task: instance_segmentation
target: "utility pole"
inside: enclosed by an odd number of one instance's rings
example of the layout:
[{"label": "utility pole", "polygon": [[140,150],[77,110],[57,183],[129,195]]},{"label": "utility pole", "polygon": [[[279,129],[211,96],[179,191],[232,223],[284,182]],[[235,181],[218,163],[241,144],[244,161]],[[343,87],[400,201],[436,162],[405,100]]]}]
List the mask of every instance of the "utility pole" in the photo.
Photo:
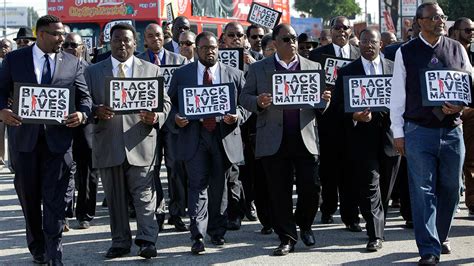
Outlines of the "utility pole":
[{"label": "utility pole", "polygon": [[4,0],[4,26],[3,35],[5,39],[7,36],[7,17],[6,4],[6,0]]}]

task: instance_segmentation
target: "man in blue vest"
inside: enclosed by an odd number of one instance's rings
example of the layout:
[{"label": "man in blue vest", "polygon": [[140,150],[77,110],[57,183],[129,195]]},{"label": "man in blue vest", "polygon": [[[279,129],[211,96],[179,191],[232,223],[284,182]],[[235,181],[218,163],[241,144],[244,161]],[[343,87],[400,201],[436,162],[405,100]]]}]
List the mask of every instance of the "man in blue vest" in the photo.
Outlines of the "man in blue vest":
[{"label": "man in blue vest", "polygon": [[421,256],[419,265],[433,265],[439,262],[440,254],[450,253],[448,235],[453,217],[459,200],[460,178],[465,151],[460,116],[464,106],[451,104],[447,102],[441,107],[427,107],[422,105],[421,94],[422,88],[420,82],[419,70],[438,67],[462,69],[472,73],[472,68],[467,53],[460,43],[445,37],[445,23],[447,18],[437,3],[424,3],[417,8],[416,19],[421,30],[419,37],[403,45],[396,53],[392,85],[390,116],[392,123],[391,127],[394,135],[394,143],[398,152],[407,157],[410,193],[416,242]]}]

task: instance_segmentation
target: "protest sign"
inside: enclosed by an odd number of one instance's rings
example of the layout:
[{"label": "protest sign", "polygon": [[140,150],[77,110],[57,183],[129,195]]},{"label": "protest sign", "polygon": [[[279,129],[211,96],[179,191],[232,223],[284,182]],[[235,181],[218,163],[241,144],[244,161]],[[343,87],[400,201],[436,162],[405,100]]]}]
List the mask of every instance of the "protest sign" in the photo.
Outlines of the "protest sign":
[{"label": "protest sign", "polygon": [[144,110],[155,112],[163,112],[164,77],[144,78],[122,78],[106,77],[106,105],[112,108],[116,114],[123,114],[138,113]]},{"label": "protest sign", "polygon": [[223,83],[225,84],[207,85],[188,87],[180,86],[178,91],[179,103],[179,111],[182,117],[186,117],[188,120],[192,120],[211,117],[222,116],[226,114],[236,114],[236,91],[234,83]]},{"label": "protest sign", "polygon": [[325,88],[324,77],[324,72],[321,70],[306,70],[302,71],[288,71],[276,72],[272,74],[272,102],[274,106],[286,109],[292,109],[303,108],[307,109],[312,108],[322,108],[326,107],[326,101],[321,99],[321,95]]},{"label": "protest sign", "polygon": [[111,29],[114,25],[123,23],[132,25],[133,27],[134,25],[134,24],[132,20],[115,20],[106,24],[104,27],[103,34],[104,32],[104,42],[110,42],[111,37],[110,35],[110,31]]},{"label": "protest sign", "polygon": [[247,20],[249,23],[260,25],[267,28],[272,29],[277,25],[278,25],[282,12],[273,9],[254,2],[252,2]]},{"label": "protest sign", "polygon": [[83,42],[86,48],[88,53],[91,54],[92,54],[94,46],[94,42],[93,37],[82,37]]},{"label": "protest sign", "polygon": [[363,111],[368,108],[372,111],[387,111],[390,104],[391,87],[392,77],[391,75],[362,75],[360,76],[344,76],[344,102],[345,112],[356,112]]},{"label": "protest sign", "polygon": [[244,69],[243,56],[243,52],[244,54],[243,48],[220,48],[218,54],[218,61],[228,66],[236,68],[242,70]]},{"label": "protest sign", "polygon": [[440,106],[447,102],[459,105],[468,105],[471,101],[471,90],[472,78],[468,72],[454,69],[425,69],[420,71],[420,79],[422,91],[422,102],[423,106]]},{"label": "protest sign", "polygon": [[344,66],[352,62],[352,59],[349,59],[337,57],[329,55],[322,55],[322,61],[320,62],[323,67],[324,67],[326,84],[331,85],[335,85],[338,75],[338,70]]},{"label": "protest sign", "polygon": [[182,66],[180,65],[160,65],[159,69],[159,73],[164,79],[164,88],[165,92],[168,92],[169,87],[172,76],[176,68],[178,68]]},{"label": "protest sign", "polygon": [[67,117],[70,113],[75,111],[74,100],[74,88],[57,87],[50,85],[31,84],[23,83],[15,83],[14,88],[14,99],[13,112],[23,118],[22,123],[29,124],[42,124],[59,125],[64,124]]},{"label": "protest sign", "polygon": [[174,20],[175,15],[174,17],[173,6],[171,2],[166,5],[166,15],[167,21],[168,23],[172,23]]}]

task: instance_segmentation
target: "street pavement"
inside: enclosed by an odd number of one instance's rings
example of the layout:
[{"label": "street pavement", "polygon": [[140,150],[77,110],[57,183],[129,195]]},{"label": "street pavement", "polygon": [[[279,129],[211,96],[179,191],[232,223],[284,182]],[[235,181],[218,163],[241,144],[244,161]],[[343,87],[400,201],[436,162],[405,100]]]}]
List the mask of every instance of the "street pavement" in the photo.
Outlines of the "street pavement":
[{"label": "street pavement", "polygon": [[[90,229],[85,230],[73,229],[79,224],[74,220],[69,221],[72,229],[63,235],[64,254],[63,261],[66,265],[86,265],[109,264],[131,265],[174,264],[180,265],[189,264],[195,265],[206,264],[225,264],[246,265],[250,264],[269,265],[345,264],[356,265],[385,265],[391,263],[414,265],[419,259],[412,229],[404,229],[404,222],[397,209],[390,209],[385,232],[386,240],[383,244],[383,249],[377,252],[368,252],[364,249],[368,239],[365,232],[355,233],[344,230],[339,215],[335,215],[335,224],[327,225],[320,224],[320,214],[316,217],[313,227],[317,245],[307,248],[301,241],[297,243],[295,252],[287,256],[281,257],[270,256],[272,250],[279,242],[276,235],[261,235],[259,222],[244,221],[239,231],[228,231],[225,237],[227,242],[222,248],[216,248],[206,238],[206,251],[204,255],[195,256],[190,253],[191,242],[189,232],[176,232],[172,226],[165,224],[165,230],[159,234],[157,245],[158,257],[147,261],[135,255],[139,249],[135,246],[127,257],[110,260],[103,256],[110,246],[109,219],[107,209],[101,206],[104,195],[101,187],[97,199],[97,214]],[[34,264],[26,246],[24,218],[13,185],[13,175],[4,172],[0,174],[0,265]],[[450,235],[452,254],[441,256],[441,265],[474,265],[474,217],[469,216],[462,199],[459,211],[456,215]],[[136,222],[132,219],[131,226],[135,234]]]}]

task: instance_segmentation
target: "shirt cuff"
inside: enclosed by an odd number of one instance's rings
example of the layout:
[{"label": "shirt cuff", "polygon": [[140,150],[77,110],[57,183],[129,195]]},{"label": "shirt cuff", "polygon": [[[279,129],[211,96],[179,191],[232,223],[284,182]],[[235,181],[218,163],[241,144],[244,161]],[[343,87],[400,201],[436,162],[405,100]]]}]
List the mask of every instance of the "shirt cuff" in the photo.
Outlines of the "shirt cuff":
[{"label": "shirt cuff", "polygon": [[403,128],[394,128],[392,129],[393,133],[393,137],[396,138],[402,138],[404,137],[404,133]]}]

